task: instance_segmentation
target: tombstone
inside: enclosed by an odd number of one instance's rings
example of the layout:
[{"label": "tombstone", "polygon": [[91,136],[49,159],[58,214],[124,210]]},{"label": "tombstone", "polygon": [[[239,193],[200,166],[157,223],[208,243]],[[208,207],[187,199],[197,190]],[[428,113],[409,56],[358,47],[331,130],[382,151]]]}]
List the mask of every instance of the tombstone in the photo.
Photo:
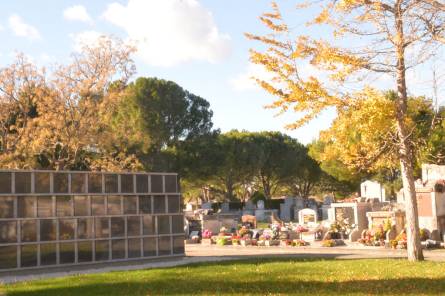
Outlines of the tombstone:
[{"label": "tombstone", "polygon": [[254,215],[255,213],[255,204],[250,200],[246,202],[244,208],[242,212],[242,215]]},{"label": "tombstone", "polygon": [[331,207],[331,205],[329,204],[323,204],[321,208],[322,220],[328,220],[329,218],[329,210]]},{"label": "tombstone", "polygon": [[323,201],[323,205],[329,205],[334,202],[334,198],[332,196],[326,195],[328,196],[325,196]]},{"label": "tombstone", "polygon": [[258,222],[259,221],[265,221],[266,218],[265,213],[264,206],[264,202],[263,200],[259,200],[257,203],[257,210],[255,210],[255,216]]},{"label": "tombstone", "polygon": [[368,221],[366,213],[372,211],[371,205],[366,202],[352,202],[348,203],[332,203],[331,207],[328,211],[329,218],[329,222],[342,221],[346,220],[351,226],[354,225],[360,234],[363,230],[368,229]]},{"label": "tombstone", "polygon": [[426,164],[422,164],[422,181],[425,183],[431,181],[433,181],[445,179],[445,166],[443,165]]},{"label": "tombstone", "polygon": [[318,221],[317,212],[312,209],[308,208],[301,210],[298,212],[298,216],[299,224],[302,224],[315,223]]},{"label": "tombstone", "polygon": [[201,204],[201,208],[205,210],[211,210],[212,208],[212,203],[210,202],[206,202]]},{"label": "tombstone", "polygon": [[225,202],[221,204],[221,212],[226,213],[230,211],[230,204],[227,202]]},{"label": "tombstone", "polygon": [[251,200],[248,200],[245,204],[245,205],[244,209],[247,210],[253,210],[255,209],[255,205],[254,204]]},{"label": "tombstone", "polygon": [[286,197],[284,201],[284,203],[280,204],[280,219],[286,222],[293,220],[293,209],[295,206],[295,198],[293,197]]},{"label": "tombstone", "polygon": [[187,203],[185,209],[185,211],[193,211],[193,204],[189,203]]},{"label": "tombstone", "polygon": [[368,229],[375,229],[385,225],[389,219],[389,221],[391,224],[392,228],[394,228],[394,232],[391,233],[390,236],[396,235],[401,232],[404,228],[405,224],[405,216],[403,212],[399,211],[374,211],[370,212],[367,212],[366,215],[368,219]]},{"label": "tombstone", "polygon": [[361,197],[365,197],[367,199],[377,199],[381,202],[383,202],[387,201],[386,199],[385,190],[382,185],[378,182],[368,180],[365,181],[360,184]]},{"label": "tombstone", "polygon": [[199,231],[192,231],[189,236],[189,239],[192,239],[194,237],[198,237],[199,235]]},{"label": "tombstone", "polygon": [[258,200],[257,205],[257,209],[264,210],[265,204],[263,200]]},{"label": "tombstone", "polygon": [[[295,200],[295,208],[299,210],[297,211],[304,209],[305,207],[304,199],[300,197],[297,197]],[[294,216],[297,217],[297,215]]]},{"label": "tombstone", "polygon": [[442,186],[442,181],[431,181],[425,187],[421,188],[416,188],[416,195],[418,210],[419,227],[427,229],[431,234],[432,239],[434,234],[434,239],[436,240],[440,239],[440,233],[445,233],[445,193]]}]

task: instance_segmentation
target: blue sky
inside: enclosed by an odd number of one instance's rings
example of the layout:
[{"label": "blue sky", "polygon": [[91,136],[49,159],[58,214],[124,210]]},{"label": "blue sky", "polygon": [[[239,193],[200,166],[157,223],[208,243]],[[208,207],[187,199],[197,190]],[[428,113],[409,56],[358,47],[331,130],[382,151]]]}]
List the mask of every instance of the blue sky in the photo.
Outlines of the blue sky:
[{"label": "blue sky", "polygon": [[[263,106],[272,102],[274,98],[258,88],[248,79],[251,74],[260,74],[259,70],[248,63],[248,49],[256,45],[245,38],[243,32],[263,32],[264,30],[257,17],[262,13],[269,10],[270,2],[266,0],[137,0],[54,1],[44,0],[37,1],[16,0],[2,2],[0,12],[0,34],[2,38],[0,45],[0,65],[6,65],[12,61],[15,51],[23,52],[38,64],[48,66],[57,62],[64,62],[79,42],[86,42],[101,34],[113,34],[125,39],[139,40],[138,46],[139,51],[135,58],[137,69],[137,76],[154,76],[175,81],[186,89],[208,100],[214,113],[215,127],[227,131],[235,128],[253,131],[270,130],[279,130],[297,138],[305,144],[317,137],[319,131],[328,127],[335,114],[331,111],[327,111],[319,118],[298,130],[291,131],[283,129],[285,125],[295,120],[296,115],[291,113],[275,117],[276,111],[263,109]],[[283,1],[285,5],[292,6],[293,1]]]}]

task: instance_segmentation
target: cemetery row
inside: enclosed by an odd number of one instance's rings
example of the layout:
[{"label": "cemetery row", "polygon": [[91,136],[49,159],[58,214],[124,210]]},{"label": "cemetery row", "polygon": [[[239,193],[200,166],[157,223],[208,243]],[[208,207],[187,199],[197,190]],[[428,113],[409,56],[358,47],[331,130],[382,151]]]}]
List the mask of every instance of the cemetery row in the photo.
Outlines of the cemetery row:
[{"label": "cemetery row", "polygon": [[[203,203],[199,209],[194,210],[192,205],[187,205],[185,210],[187,243],[196,243],[225,245],[290,246],[306,246],[311,244],[329,247],[345,244],[384,247],[406,249],[406,241],[404,199],[402,192],[398,193],[397,200],[387,200],[384,189],[378,182],[366,181],[362,183],[360,196],[336,203],[332,197],[327,196],[321,204],[313,199],[304,199],[297,197],[287,197],[282,200],[278,209],[266,208],[264,201],[258,201],[257,205],[249,201],[240,209],[231,209],[230,203],[223,203],[218,211],[213,211],[211,203]],[[445,234],[445,166],[423,165],[422,180],[416,181],[416,193],[419,212],[422,246],[426,248],[443,247]],[[263,227],[257,227],[264,221],[270,224],[262,223]]]}]

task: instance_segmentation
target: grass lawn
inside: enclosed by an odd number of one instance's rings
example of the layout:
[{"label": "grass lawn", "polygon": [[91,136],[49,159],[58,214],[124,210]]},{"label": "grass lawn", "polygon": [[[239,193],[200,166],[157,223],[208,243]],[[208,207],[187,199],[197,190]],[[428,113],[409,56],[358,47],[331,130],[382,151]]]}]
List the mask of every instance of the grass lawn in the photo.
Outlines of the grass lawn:
[{"label": "grass lawn", "polygon": [[35,281],[3,286],[3,292],[9,295],[144,295],[246,295],[259,294],[278,295],[282,294],[307,295],[445,295],[445,263],[430,262],[412,263],[405,260],[388,259],[378,260],[371,259],[361,260],[304,260],[277,258],[201,264],[170,268],[86,275]]}]

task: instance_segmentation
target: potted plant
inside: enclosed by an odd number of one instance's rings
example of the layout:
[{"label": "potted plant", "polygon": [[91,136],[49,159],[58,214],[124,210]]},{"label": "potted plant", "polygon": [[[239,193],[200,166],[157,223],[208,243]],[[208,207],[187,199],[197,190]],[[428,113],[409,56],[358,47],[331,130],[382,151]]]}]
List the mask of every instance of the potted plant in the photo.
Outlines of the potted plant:
[{"label": "potted plant", "polygon": [[266,239],[265,235],[261,235],[256,243],[257,246],[265,246]]},{"label": "potted plant", "polygon": [[292,241],[292,246],[301,247],[301,246],[305,246],[309,245],[309,243],[301,239],[296,239]]},{"label": "potted plant", "polygon": [[292,240],[288,239],[282,239],[280,242],[280,246],[286,247],[284,246],[291,246],[292,244]]},{"label": "potted plant", "polygon": [[201,244],[206,245],[211,245],[212,243],[212,239],[211,239],[213,234],[212,233],[209,229],[205,229],[202,233],[202,237]]},{"label": "potted plant", "polygon": [[241,237],[237,235],[233,235],[231,239],[232,245],[239,245]]},{"label": "potted plant", "polygon": [[228,244],[229,244],[229,240],[224,236],[218,236],[216,240],[216,244],[219,246],[224,246]]},{"label": "potted plant", "polygon": [[242,246],[247,246],[252,244],[252,240],[251,240],[249,235],[246,235],[242,237],[241,236],[240,243]]},{"label": "potted plant", "polygon": [[323,240],[321,244],[324,247],[333,247],[337,244],[336,243],[334,239],[330,239],[326,240]]}]

